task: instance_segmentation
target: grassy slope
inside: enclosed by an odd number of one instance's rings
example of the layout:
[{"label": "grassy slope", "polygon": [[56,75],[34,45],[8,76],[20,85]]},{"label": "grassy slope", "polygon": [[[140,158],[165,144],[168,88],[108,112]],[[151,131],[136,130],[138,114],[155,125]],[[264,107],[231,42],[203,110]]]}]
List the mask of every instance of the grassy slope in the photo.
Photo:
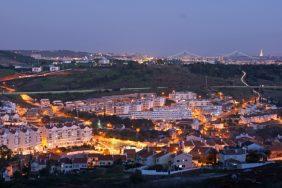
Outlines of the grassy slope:
[{"label": "grassy slope", "polygon": [[34,63],[37,61],[31,57],[22,55],[20,54],[14,53],[10,51],[0,51],[0,65],[5,66],[10,66],[24,64]]},{"label": "grassy slope", "polygon": [[[197,64],[185,66],[177,65],[149,66],[132,64],[134,65],[122,66],[118,66],[106,68],[97,68],[80,69],[67,76],[60,76],[40,78],[26,79],[15,81],[13,83],[19,91],[37,91],[60,90],[85,89],[109,88],[113,89],[118,88],[135,87],[150,87],[154,88],[159,87],[168,87],[169,89],[184,90],[189,90],[204,93],[208,92],[205,86],[205,78],[207,75],[208,81],[208,86],[223,85],[242,85],[240,79],[242,75],[242,70],[247,72],[246,80],[251,85],[258,85],[262,84],[269,85],[281,85],[282,81],[282,66],[275,66],[271,65],[259,66],[250,65],[246,66],[230,65],[209,65]],[[239,98],[251,96],[252,94],[250,89],[244,88],[242,89],[222,89],[220,90]],[[282,102],[281,90],[264,90],[267,96],[272,97]]]},{"label": "grassy slope", "polygon": [[0,66],[7,67],[18,65],[32,65],[41,64],[50,63],[50,61],[45,60],[41,60],[39,61],[29,56],[27,56],[17,53],[15,53],[11,51],[0,50]]},{"label": "grassy slope", "polygon": [[[69,76],[41,78],[20,80],[14,83],[19,90],[31,91],[36,90],[54,90],[77,89],[102,88],[112,88],[135,87],[159,87],[159,86],[177,89],[197,89],[205,87],[205,75],[192,73],[189,69],[189,67],[177,66],[157,66],[153,67],[139,66],[131,68],[124,66],[125,67],[102,68],[96,68],[75,72]],[[223,85],[221,84],[229,85],[233,83],[239,83],[239,79],[235,77],[225,78],[208,76],[208,84],[213,85]]]},{"label": "grassy slope", "polygon": [[8,75],[14,74],[16,72],[12,69],[1,69],[0,67],[0,77],[4,77]]}]

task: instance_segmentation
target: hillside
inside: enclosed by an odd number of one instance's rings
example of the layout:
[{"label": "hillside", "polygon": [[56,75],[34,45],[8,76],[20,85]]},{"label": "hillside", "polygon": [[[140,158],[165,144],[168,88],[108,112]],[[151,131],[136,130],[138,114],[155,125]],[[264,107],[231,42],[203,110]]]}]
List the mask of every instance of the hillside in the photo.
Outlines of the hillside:
[{"label": "hillside", "polygon": [[14,52],[27,56],[31,56],[33,54],[39,54],[43,57],[61,57],[71,57],[73,58],[78,57],[82,58],[83,57],[91,55],[87,52],[79,52],[67,50],[34,50],[16,50],[18,51],[14,51]]},{"label": "hillside", "polygon": [[26,56],[9,51],[0,51],[0,65],[6,67],[17,65],[30,64],[36,62],[35,59],[32,58],[28,56]]},{"label": "hillside", "polygon": [[[50,77],[32,78],[28,78],[15,81],[11,83],[15,86],[18,91],[42,91],[61,90],[90,89],[113,89],[117,90],[120,88],[136,88],[149,87],[153,89],[159,87],[167,87],[168,89],[183,90],[189,90],[204,94],[216,89],[211,86],[222,86],[243,85],[241,82],[242,70],[247,72],[246,80],[251,85],[259,85],[263,84],[268,85],[281,85],[282,81],[282,66],[270,65],[246,65],[242,66],[234,65],[211,65],[207,64],[179,65],[141,65],[132,63],[128,65],[116,65],[112,67],[93,67],[83,68],[78,65],[74,65],[73,70],[70,75],[58,75]],[[237,88],[235,89],[221,89],[219,90],[239,98],[247,97],[253,94],[250,88]],[[281,90],[277,90],[263,89],[261,92],[281,103],[282,99]]]},{"label": "hillside", "polygon": [[29,56],[20,54],[21,53],[17,53],[10,51],[0,50],[0,66],[5,67],[12,67],[16,65],[18,65],[25,66],[23,65],[29,66],[37,64],[41,64],[50,63],[49,61],[45,60],[37,60]]}]

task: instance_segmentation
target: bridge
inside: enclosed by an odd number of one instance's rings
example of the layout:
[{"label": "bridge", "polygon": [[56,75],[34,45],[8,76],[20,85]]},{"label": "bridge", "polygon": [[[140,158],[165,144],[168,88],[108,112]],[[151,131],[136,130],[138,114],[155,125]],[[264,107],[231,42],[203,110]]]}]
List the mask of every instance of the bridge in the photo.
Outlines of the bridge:
[{"label": "bridge", "polygon": [[200,58],[201,56],[190,52],[184,51],[179,53],[178,53],[174,55],[167,57],[170,59],[180,59],[184,57]]},{"label": "bridge", "polygon": [[258,60],[259,58],[252,56],[249,55],[243,52],[236,50],[234,51],[233,52],[222,55],[223,58],[246,58],[252,60]]}]

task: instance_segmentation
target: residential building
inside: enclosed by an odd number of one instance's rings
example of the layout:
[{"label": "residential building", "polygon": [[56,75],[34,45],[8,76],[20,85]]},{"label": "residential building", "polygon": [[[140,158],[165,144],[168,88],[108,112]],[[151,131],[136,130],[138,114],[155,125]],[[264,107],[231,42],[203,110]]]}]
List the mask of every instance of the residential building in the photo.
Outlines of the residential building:
[{"label": "residential building", "polygon": [[175,154],[172,157],[172,165],[174,168],[181,169],[181,170],[184,169],[188,169],[193,168],[192,159],[192,155],[191,155],[187,153],[181,152],[179,152]]},{"label": "residential building", "polygon": [[42,71],[42,67],[40,66],[38,67],[32,67],[32,72],[37,73],[43,72]]},{"label": "residential building", "polygon": [[229,165],[230,162],[235,164],[244,163],[246,160],[247,153],[246,150],[238,147],[232,147],[228,146],[230,147],[225,147],[224,150],[220,151],[219,156],[219,162],[220,162],[224,165]]},{"label": "residential building", "polygon": [[185,101],[189,100],[193,100],[197,98],[197,94],[192,92],[177,92],[173,91],[173,92],[169,94],[169,99],[170,99],[176,102],[179,102],[184,100]]},{"label": "residential building", "polygon": [[241,124],[258,123],[262,123],[267,122],[273,120],[277,120],[278,118],[277,119],[277,114],[271,113],[263,113],[259,114],[254,114],[241,116],[239,122]]},{"label": "residential building", "polygon": [[49,68],[50,72],[55,72],[60,70],[60,67],[58,66],[50,66]]},{"label": "residential building", "polygon": [[151,150],[153,149],[146,148],[136,153],[136,162],[146,166],[151,166],[155,165],[155,161],[154,154],[155,156],[155,151]]},{"label": "residential building", "polygon": [[171,156],[172,154],[171,153],[164,151],[162,151],[154,155],[155,160],[155,164],[158,165],[162,165],[166,166],[164,165],[169,165],[171,161]]},{"label": "residential building", "polygon": [[51,124],[44,126],[42,129],[43,136],[42,136],[44,141],[43,142],[44,146],[48,148],[64,147],[73,146],[79,146],[90,141],[92,137],[92,130],[90,127],[82,125],[70,124],[71,125],[63,124]]},{"label": "residential building", "polygon": [[192,114],[190,110],[182,106],[173,106],[171,107],[155,108],[151,111],[133,112],[131,112],[131,118],[134,119],[142,119],[161,120],[173,120],[190,119],[192,118]]},{"label": "residential building", "polygon": [[0,128],[0,145],[5,145],[10,149],[15,152],[26,154],[31,152],[32,151],[37,150],[41,150],[41,136],[40,131],[38,128],[25,126],[18,126],[12,127],[8,126],[10,127],[4,127]]},{"label": "residential building", "polygon": [[246,149],[248,152],[255,151],[263,151],[264,149],[265,148],[260,145],[251,141],[247,141],[243,143],[242,142],[241,147]]}]

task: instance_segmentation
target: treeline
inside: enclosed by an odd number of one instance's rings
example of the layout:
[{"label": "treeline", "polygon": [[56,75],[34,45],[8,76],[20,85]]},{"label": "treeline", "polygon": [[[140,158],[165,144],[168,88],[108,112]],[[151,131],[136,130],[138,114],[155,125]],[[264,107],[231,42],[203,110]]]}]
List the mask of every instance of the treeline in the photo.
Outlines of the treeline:
[{"label": "treeline", "polygon": [[243,71],[247,72],[247,76],[250,77],[267,80],[273,81],[276,79],[282,79],[282,66],[278,65],[235,65],[213,64],[207,64],[197,63],[199,64],[194,64],[186,65],[184,66],[188,67],[191,72],[195,74],[200,74],[208,76],[226,78],[242,75],[242,71]]}]

